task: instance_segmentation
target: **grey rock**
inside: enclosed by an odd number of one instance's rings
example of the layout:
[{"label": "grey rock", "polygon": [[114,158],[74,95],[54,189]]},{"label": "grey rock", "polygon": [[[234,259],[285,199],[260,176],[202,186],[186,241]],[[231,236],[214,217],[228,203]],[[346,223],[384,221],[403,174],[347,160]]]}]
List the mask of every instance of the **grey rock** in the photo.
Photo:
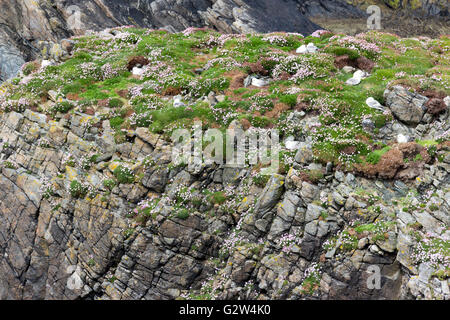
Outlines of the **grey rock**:
[{"label": "grey rock", "polygon": [[0,42],[0,82],[15,77],[20,70],[25,61],[20,51],[15,47],[10,45],[4,44]]},{"label": "grey rock", "polygon": [[312,204],[309,204],[307,208],[306,214],[305,217],[305,222],[309,223],[308,222],[318,219],[321,214],[321,213],[325,209],[320,206]]},{"label": "grey rock", "polygon": [[168,181],[168,179],[169,173],[167,168],[159,168],[153,171],[147,172],[142,180],[142,184],[146,187],[157,192],[163,192]]},{"label": "grey rock", "polygon": [[259,197],[255,206],[255,213],[256,211],[260,217],[272,209],[279,200],[281,196],[284,189],[284,177],[275,173],[270,179]]},{"label": "grey rock", "polygon": [[313,159],[312,147],[311,145],[307,143],[301,142],[298,150],[295,156],[295,161],[298,163],[302,164],[306,164],[310,163]]},{"label": "grey rock", "polygon": [[300,192],[300,194],[302,198],[305,203],[310,203],[315,200],[318,199],[320,191],[320,189],[316,186],[307,182],[303,182],[302,184],[302,188]]},{"label": "grey rock", "polygon": [[369,131],[371,131],[375,129],[375,123],[370,119],[364,119],[361,124],[361,126],[362,126],[364,130]]},{"label": "grey rock", "polygon": [[386,105],[390,108],[394,115],[401,121],[407,124],[411,125],[415,125],[419,124],[423,117],[426,110],[425,105],[428,100],[428,98],[415,93],[409,91],[403,87],[399,86],[395,86],[390,90],[386,89],[384,93],[384,97],[386,101]]},{"label": "grey rock", "polygon": [[361,238],[358,242],[358,249],[362,250],[363,249],[369,244],[369,242],[368,238]]}]

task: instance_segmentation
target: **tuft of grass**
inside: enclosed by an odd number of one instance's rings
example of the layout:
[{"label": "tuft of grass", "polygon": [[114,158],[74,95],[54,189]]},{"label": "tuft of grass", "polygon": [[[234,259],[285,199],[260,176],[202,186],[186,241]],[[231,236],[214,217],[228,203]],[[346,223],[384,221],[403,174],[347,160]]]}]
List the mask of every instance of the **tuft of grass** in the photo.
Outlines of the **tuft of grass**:
[{"label": "tuft of grass", "polygon": [[376,150],[367,155],[366,160],[369,163],[373,164],[377,164],[380,160],[383,155],[391,149],[389,146],[387,146],[381,149],[377,150]]}]

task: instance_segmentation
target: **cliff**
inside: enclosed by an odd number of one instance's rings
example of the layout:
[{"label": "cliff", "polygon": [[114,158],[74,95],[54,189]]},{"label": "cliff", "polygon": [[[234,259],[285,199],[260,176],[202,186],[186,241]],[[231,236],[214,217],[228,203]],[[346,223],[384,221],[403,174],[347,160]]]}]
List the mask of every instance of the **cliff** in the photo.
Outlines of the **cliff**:
[{"label": "cliff", "polygon": [[[296,33],[222,34],[212,30],[189,28],[180,33],[125,27],[91,32],[53,45],[46,58],[26,63],[17,77],[0,85],[0,299],[434,299],[449,299],[450,148],[449,143],[449,37],[405,39],[388,33],[370,32],[353,37],[320,31],[306,37]],[[171,133],[178,128],[190,129],[200,121],[203,132],[211,128],[264,133],[277,129],[281,140],[278,170],[265,175],[263,163],[242,165],[174,163]]]}]

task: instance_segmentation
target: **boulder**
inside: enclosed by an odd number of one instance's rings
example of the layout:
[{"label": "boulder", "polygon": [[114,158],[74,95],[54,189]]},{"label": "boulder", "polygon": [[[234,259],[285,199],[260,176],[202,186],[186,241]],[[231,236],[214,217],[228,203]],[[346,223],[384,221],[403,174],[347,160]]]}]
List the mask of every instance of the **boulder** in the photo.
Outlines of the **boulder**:
[{"label": "boulder", "polygon": [[22,66],[25,62],[19,50],[14,47],[6,45],[2,45],[0,42],[0,82],[15,77],[19,71]]},{"label": "boulder", "polygon": [[423,117],[426,110],[425,105],[428,102],[428,98],[419,94],[410,92],[405,88],[401,86],[395,86],[391,89],[386,89],[384,93],[384,97],[387,105],[396,117],[401,121],[409,125],[416,125],[420,123]]}]

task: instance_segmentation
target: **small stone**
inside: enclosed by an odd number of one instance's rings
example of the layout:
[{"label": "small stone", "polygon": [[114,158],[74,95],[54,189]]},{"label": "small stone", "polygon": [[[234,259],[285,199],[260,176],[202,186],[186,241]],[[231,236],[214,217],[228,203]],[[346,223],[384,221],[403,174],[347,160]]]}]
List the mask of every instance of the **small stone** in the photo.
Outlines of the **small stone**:
[{"label": "small stone", "polygon": [[49,90],[48,93],[48,97],[49,97],[51,101],[56,102],[57,102],[58,93],[54,90]]},{"label": "small stone", "polygon": [[341,171],[336,171],[335,174],[336,181],[337,179],[339,182],[343,182],[345,177],[343,172]]},{"label": "small stone", "polygon": [[295,141],[290,140],[285,142],[286,149],[291,150],[295,150],[299,148],[300,144],[300,142],[296,141]]},{"label": "small stone", "polygon": [[450,96],[447,96],[443,99],[446,106],[446,107],[450,107]]},{"label": "small stone", "polygon": [[431,123],[433,120],[433,115],[429,114],[430,113],[425,113],[422,119],[423,122],[426,123]]},{"label": "small stone", "polygon": [[309,163],[313,160],[313,156],[312,149],[311,145],[303,142],[301,142],[296,155],[295,158],[296,163],[305,164]]},{"label": "small stone", "polygon": [[75,42],[72,40],[66,39],[62,39],[60,42],[61,48],[69,54],[72,52]]},{"label": "small stone", "polygon": [[365,248],[368,244],[369,242],[368,238],[363,238],[359,240],[358,243],[358,249],[360,249],[360,250]]},{"label": "small stone", "polygon": [[211,106],[215,106],[218,102],[218,100],[217,100],[215,95],[214,92],[211,91],[208,95],[207,98],[208,101]]},{"label": "small stone", "polygon": [[218,102],[224,102],[226,98],[226,96],[224,95],[217,95],[216,98]]},{"label": "small stone", "polygon": [[375,123],[370,119],[364,119],[361,124],[364,130],[369,131],[371,131],[375,129]]},{"label": "small stone", "polygon": [[378,246],[374,244],[375,245],[371,245],[369,248],[369,251],[375,254],[379,255],[383,255],[383,253]]},{"label": "small stone", "polygon": [[333,164],[332,162],[328,162],[326,165],[326,173],[328,174],[332,172],[333,168]]}]

